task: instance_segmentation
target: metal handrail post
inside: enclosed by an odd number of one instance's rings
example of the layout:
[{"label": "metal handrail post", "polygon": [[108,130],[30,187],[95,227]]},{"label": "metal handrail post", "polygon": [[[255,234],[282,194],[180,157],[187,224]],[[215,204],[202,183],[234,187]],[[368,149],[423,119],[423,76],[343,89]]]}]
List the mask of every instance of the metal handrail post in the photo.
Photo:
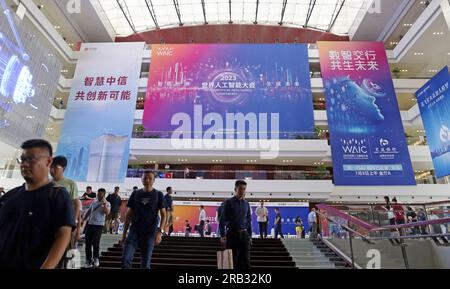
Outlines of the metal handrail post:
[{"label": "metal handrail post", "polygon": [[[349,230],[348,232],[349,234],[349,242],[351,255],[351,259],[352,269],[355,269],[354,254],[353,250],[352,237],[352,231]],[[350,224],[347,220],[347,227],[351,228],[350,227]]]},{"label": "metal handrail post", "polygon": [[410,269],[408,259],[406,249],[406,245],[407,247],[406,243],[403,243],[399,246],[401,246],[402,254],[404,260],[405,266],[406,269]]}]

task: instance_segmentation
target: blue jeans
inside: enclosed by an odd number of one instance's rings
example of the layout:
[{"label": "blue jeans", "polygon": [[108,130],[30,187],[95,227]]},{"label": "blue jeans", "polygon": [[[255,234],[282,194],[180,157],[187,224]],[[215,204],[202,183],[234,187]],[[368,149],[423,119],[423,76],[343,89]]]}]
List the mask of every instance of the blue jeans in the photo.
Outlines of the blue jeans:
[{"label": "blue jeans", "polygon": [[135,230],[131,229],[125,241],[123,254],[122,265],[122,269],[132,269],[132,263],[135,252],[138,247],[141,251],[141,269],[150,269],[151,260],[151,256],[153,251],[155,239],[156,232],[154,229],[152,232],[144,234],[136,232]]}]

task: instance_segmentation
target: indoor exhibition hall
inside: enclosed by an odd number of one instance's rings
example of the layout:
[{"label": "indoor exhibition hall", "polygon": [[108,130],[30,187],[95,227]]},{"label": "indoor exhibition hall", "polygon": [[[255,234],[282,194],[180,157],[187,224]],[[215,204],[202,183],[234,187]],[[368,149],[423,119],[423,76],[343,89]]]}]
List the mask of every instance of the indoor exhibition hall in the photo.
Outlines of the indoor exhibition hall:
[{"label": "indoor exhibition hall", "polygon": [[[220,275],[224,284],[276,284],[278,269],[295,279],[299,271],[390,269],[450,269],[450,0],[385,0],[0,0],[0,270],[74,269],[83,274],[97,270],[121,272],[145,270],[170,272],[169,282],[210,287],[219,282],[218,272],[236,272]],[[187,274],[188,269],[206,276]]]}]

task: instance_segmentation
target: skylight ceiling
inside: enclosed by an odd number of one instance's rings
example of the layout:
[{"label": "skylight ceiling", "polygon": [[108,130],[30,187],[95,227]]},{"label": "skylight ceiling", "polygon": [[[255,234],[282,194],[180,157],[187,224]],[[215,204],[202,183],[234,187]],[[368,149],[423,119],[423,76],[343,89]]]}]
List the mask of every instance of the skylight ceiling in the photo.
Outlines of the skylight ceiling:
[{"label": "skylight ceiling", "polygon": [[99,0],[104,12],[114,28],[118,36],[125,36],[135,33],[154,29],[172,27],[181,25],[185,26],[211,24],[225,24],[229,23],[242,24],[280,25],[298,27],[305,27],[328,31],[337,34],[347,34],[360,11],[367,8],[369,0]]}]

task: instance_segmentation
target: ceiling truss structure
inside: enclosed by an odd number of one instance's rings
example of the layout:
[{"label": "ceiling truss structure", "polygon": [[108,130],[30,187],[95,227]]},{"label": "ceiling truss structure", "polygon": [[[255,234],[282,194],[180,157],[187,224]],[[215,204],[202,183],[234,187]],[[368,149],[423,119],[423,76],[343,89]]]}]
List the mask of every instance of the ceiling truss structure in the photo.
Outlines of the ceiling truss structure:
[{"label": "ceiling truss structure", "polygon": [[187,25],[228,24],[248,24],[277,25],[293,27],[311,28],[338,34],[347,34],[355,18],[363,10],[367,10],[370,0],[171,0],[99,0],[101,7],[119,36],[124,36],[154,29]]}]

